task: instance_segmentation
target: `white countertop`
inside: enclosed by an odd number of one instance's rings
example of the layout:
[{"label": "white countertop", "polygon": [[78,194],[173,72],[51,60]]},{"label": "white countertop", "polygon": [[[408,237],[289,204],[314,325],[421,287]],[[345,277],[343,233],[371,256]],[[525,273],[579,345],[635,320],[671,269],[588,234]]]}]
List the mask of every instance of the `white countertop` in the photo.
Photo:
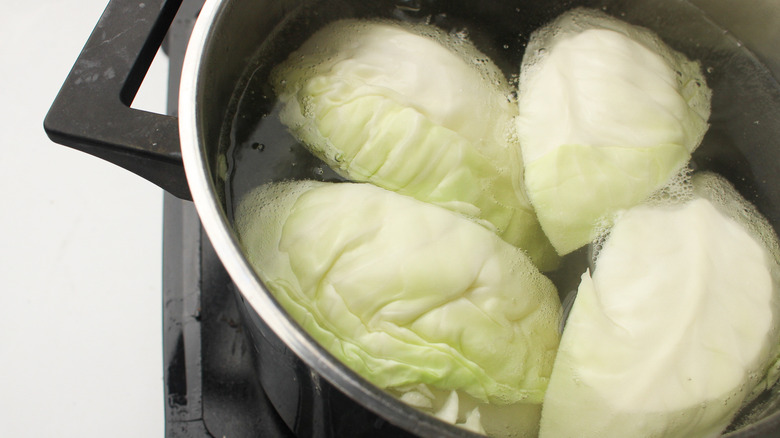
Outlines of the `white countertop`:
[{"label": "white countertop", "polygon": [[[42,129],[44,116],[108,0],[41,0],[30,2],[8,2],[0,19],[1,39],[0,92],[0,178],[3,193],[0,225],[0,437],[151,437],[164,435],[161,268],[162,258],[162,190],[125,170],[88,155],[50,142]],[[158,57],[133,106],[158,112],[165,112],[167,60]]]}]

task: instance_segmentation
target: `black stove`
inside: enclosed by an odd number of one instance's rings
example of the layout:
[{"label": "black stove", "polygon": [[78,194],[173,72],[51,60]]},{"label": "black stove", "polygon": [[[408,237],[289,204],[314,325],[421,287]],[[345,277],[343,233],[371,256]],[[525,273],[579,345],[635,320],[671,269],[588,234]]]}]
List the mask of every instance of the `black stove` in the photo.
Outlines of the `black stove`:
[{"label": "black stove", "polygon": [[[166,192],[164,200],[163,255],[163,333],[166,436],[170,438],[209,437],[257,437],[280,438],[294,436],[270,404],[258,380],[253,363],[255,356],[242,324],[238,308],[239,295],[203,230],[192,202],[182,200]],[[169,58],[168,113],[177,115],[178,92],[182,63],[188,39],[203,0],[184,0],[167,34],[163,47]]]}]

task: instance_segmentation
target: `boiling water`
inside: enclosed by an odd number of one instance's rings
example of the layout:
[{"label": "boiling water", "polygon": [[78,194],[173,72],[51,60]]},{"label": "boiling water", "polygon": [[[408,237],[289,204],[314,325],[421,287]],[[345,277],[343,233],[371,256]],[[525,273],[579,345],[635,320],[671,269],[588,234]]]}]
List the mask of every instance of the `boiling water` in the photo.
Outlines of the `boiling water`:
[{"label": "boiling water", "polygon": [[[584,1],[542,2],[544,7],[519,6],[506,2],[481,3],[478,12],[468,8],[474,3],[428,0],[398,0],[373,2],[316,2],[301,8],[275,30],[272,37],[260,48],[235,91],[229,113],[223,125],[220,148],[224,174],[226,211],[231,215],[236,203],[251,189],[267,182],[294,179],[343,180],[295,140],[279,121],[277,104],[268,80],[269,71],[325,23],[347,17],[377,17],[429,23],[451,32],[463,33],[501,68],[509,82],[515,81],[526,43],[533,30],[567,10],[579,6],[597,8],[625,21],[653,29],[671,47],[700,62],[708,85],[713,91],[711,127],[692,159],[693,169],[713,171],[727,178],[777,229],[780,221],[780,155],[776,152],[780,139],[780,87],[769,71],[734,37],[711,22],[694,6],[676,1],[623,2],[619,1]],[[589,248],[584,248],[565,257],[560,269],[548,274],[560,291],[562,300],[577,287],[581,275],[589,264]],[[751,423],[778,409],[779,391],[775,387],[748,407],[732,428]]]}]

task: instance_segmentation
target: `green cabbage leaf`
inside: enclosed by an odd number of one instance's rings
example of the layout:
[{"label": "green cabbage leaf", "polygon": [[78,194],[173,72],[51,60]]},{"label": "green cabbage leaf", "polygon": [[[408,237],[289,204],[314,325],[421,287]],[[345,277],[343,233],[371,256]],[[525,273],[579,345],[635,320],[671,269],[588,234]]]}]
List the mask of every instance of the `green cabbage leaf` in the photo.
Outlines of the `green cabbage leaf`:
[{"label": "green cabbage leaf", "polygon": [[314,154],[350,181],[367,182],[463,214],[495,232],[508,242],[525,250],[542,270],[555,269],[559,259],[542,230],[522,185],[523,166],[521,153],[514,134],[514,120],[518,108],[510,100],[511,90],[499,69],[464,37],[448,34],[432,26],[412,25],[379,21],[344,20],[332,23],[320,30],[272,71],[271,80],[282,107],[279,117],[293,134]]},{"label": "green cabbage leaf", "polygon": [[[554,285],[536,269],[526,255],[491,232],[453,212],[367,184],[302,181],[272,184],[260,187],[245,197],[236,210],[236,229],[248,258],[269,290],[297,322],[330,353],[380,388],[408,394],[409,388],[421,384],[435,391],[458,391],[478,403],[503,404],[541,404],[559,340],[560,303]],[[411,400],[421,398],[418,390],[406,396]],[[538,414],[528,427],[538,428]]]}]

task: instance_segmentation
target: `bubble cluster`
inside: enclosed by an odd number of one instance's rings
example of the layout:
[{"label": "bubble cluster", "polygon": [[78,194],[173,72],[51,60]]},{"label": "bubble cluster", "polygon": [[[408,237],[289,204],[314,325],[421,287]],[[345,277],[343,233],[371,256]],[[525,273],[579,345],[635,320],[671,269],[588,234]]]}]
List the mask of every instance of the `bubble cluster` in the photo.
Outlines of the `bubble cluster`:
[{"label": "bubble cluster", "polygon": [[664,186],[652,194],[647,202],[652,205],[667,205],[683,203],[692,199],[693,195],[693,190],[692,179],[693,171],[689,166],[685,166]]}]

